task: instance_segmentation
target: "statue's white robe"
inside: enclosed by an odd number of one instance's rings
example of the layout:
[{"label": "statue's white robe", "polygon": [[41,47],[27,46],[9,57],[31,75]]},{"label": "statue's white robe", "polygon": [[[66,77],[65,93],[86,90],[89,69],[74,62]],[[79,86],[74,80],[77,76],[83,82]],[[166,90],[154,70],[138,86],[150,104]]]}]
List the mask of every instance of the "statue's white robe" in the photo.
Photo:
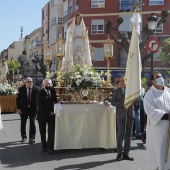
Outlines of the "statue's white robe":
[{"label": "statue's white robe", "polygon": [[67,72],[71,72],[72,71],[72,67],[78,64],[82,67],[85,65],[90,68],[91,68],[92,65],[91,58],[89,43],[88,32],[85,26],[83,19],[80,25],[75,25],[75,17],[73,21],[67,31],[65,49],[65,55],[62,60],[62,64],[61,69]]},{"label": "statue's white robe", "polygon": [[8,66],[6,62],[5,61],[3,67],[1,63],[0,68],[0,83],[6,83],[6,76],[8,72]]},{"label": "statue's white robe", "polygon": [[[147,115],[147,124],[146,131],[147,137],[146,135],[147,148],[149,168],[151,170],[162,170],[166,169],[170,170],[170,147],[169,145],[168,156],[168,160],[169,161],[165,162],[166,147],[168,131],[169,121],[167,120],[161,120],[162,116],[166,113],[170,113],[170,92],[169,88],[165,87],[164,90],[159,90],[152,86],[151,88],[146,94],[144,98],[144,108]],[[170,141],[169,144],[170,146]]]}]

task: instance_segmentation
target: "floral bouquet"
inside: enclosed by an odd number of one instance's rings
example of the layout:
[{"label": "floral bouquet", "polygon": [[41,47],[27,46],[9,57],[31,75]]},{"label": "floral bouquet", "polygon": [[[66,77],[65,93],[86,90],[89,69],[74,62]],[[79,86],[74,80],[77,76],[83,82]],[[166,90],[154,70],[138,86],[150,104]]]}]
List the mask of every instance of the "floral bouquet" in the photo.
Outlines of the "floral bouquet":
[{"label": "floral bouquet", "polygon": [[1,97],[3,95],[8,95],[15,94],[16,93],[16,89],[12,87],[10,86],[12,85],[5,83],[6,84],[1,84],[0,82],[0,93]]},{"label": "floral bouquet", "polygon": [[64,80],[66,87],[67,90],[72,91],[77,91],[81,89],[84,89],[88,87],[90,88],[93,87],[97,88],[102,86],[102,81],[103,81],[101,77],[102,75],[102,73],[100,74],[93,69],[95,68],[89,68],[85,65],[84,67],[79,66],[81,65],[76,65],[72,71],[70,72],[63,72],[62,75],[62,79]]},{"label": "floral bouquet", "polygon": [[54,87],[57,85],[56,78],[57,80],[57,71],[51,71],[50,74],[49,78],[52,80],[52,83]]}]

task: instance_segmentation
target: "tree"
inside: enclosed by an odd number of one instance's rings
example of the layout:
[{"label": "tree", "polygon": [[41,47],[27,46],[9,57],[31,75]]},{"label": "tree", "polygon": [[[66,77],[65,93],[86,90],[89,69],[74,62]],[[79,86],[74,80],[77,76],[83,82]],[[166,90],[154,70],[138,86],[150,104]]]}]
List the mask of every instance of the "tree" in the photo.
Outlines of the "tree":
[{"label": "tree", "polygon": [[21,66],[20,62],[17,60],[12,60],[12,63],[11,60],[7,60],[8,67],[9,71],[13,71],[16,72]]},{"label": "tree", "polygon": [[159,50],[159,56],[158,56],[163,62],[168,63],[170,59],[170,38],[164,40],[164,44],[161,50],[160,52]]}]

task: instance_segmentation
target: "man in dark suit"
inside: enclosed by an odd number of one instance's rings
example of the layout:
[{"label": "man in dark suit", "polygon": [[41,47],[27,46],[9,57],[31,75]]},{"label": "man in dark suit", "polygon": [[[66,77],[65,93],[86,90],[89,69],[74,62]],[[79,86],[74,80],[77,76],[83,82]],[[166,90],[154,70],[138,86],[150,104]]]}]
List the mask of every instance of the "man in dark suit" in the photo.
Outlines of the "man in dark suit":
[{"label": "man in dark suit", "polygon": [[20,126],[22,140],[21,141],[21,142],[25,142],[27,138],[26,131],[26,123],[29,116],[30,121],[29,138],[29,143],[31,144],[35,143],[35,138],[36,130],[35,123],[35,119],[37,111],[37,107],[36,98],[38,91],[38,87],[34,86],[33,85],[33,81],[31,77],[27,77],[26,80],[26,85],[23,86],[19,88],[19,92],[18,92],[16,100],[17,107],[17,111],[21,118],[21,128]]},{"label": "man in dark suit", "polygon": [[[122,76],[120,78],[120,87],[114,90],[111,103],[114,106],[116,106],[116,114],[117,132],[117,149],[118,153],[116,159],[118,161],[120,161],[122,159],[134,161],[132,160],[134,159],[129,156],[129,152],[131,144],[131,139],[133,127],[134,119],[135,116],[133,107],[131,107],[127,110],[125,110],[124,105],[125,96],[126,86],[124,80],[125,82],[125,78],[126,77]],[[123,150],[122,144],[124,138],[124,153]]]},{"label": "man in dark suit", "polygon": [[[54,149],[54,141],[55,123],[54,104],[57,102],[56,97],[56,93],[54,88],[52,88],[52,83],[51,79],[44,79],[43,82],[43,88],[39,91],[37,99],[38,101],[38,111],[37,118],[39,125],[40,132],[41,138],[42,147],[42,151],[48,153],[53,153]],[[48,138],[46,142],[46,139],[46,124],[48,124]]]}]

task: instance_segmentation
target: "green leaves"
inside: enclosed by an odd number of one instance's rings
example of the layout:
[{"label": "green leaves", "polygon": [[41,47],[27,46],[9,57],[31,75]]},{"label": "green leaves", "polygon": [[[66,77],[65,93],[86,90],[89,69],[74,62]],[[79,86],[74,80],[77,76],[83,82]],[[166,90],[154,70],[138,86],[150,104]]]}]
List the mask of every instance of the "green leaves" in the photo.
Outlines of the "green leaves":
[{"label": "green leaves", "polygon": [[159,57],[163,62],[167,64],[169,62],[170,58],[170,38],[164,40],[164,44],[161,50],[162,51],[159,51],[158,59]]},{"label": "green leaves", "polygon": [[20,62],[16,60],[12,60],[12,63],[11,60],[7,60],[8,67],[10,71],[16,71],[20,68],[18,67],[22,67],[21,66]]}]

